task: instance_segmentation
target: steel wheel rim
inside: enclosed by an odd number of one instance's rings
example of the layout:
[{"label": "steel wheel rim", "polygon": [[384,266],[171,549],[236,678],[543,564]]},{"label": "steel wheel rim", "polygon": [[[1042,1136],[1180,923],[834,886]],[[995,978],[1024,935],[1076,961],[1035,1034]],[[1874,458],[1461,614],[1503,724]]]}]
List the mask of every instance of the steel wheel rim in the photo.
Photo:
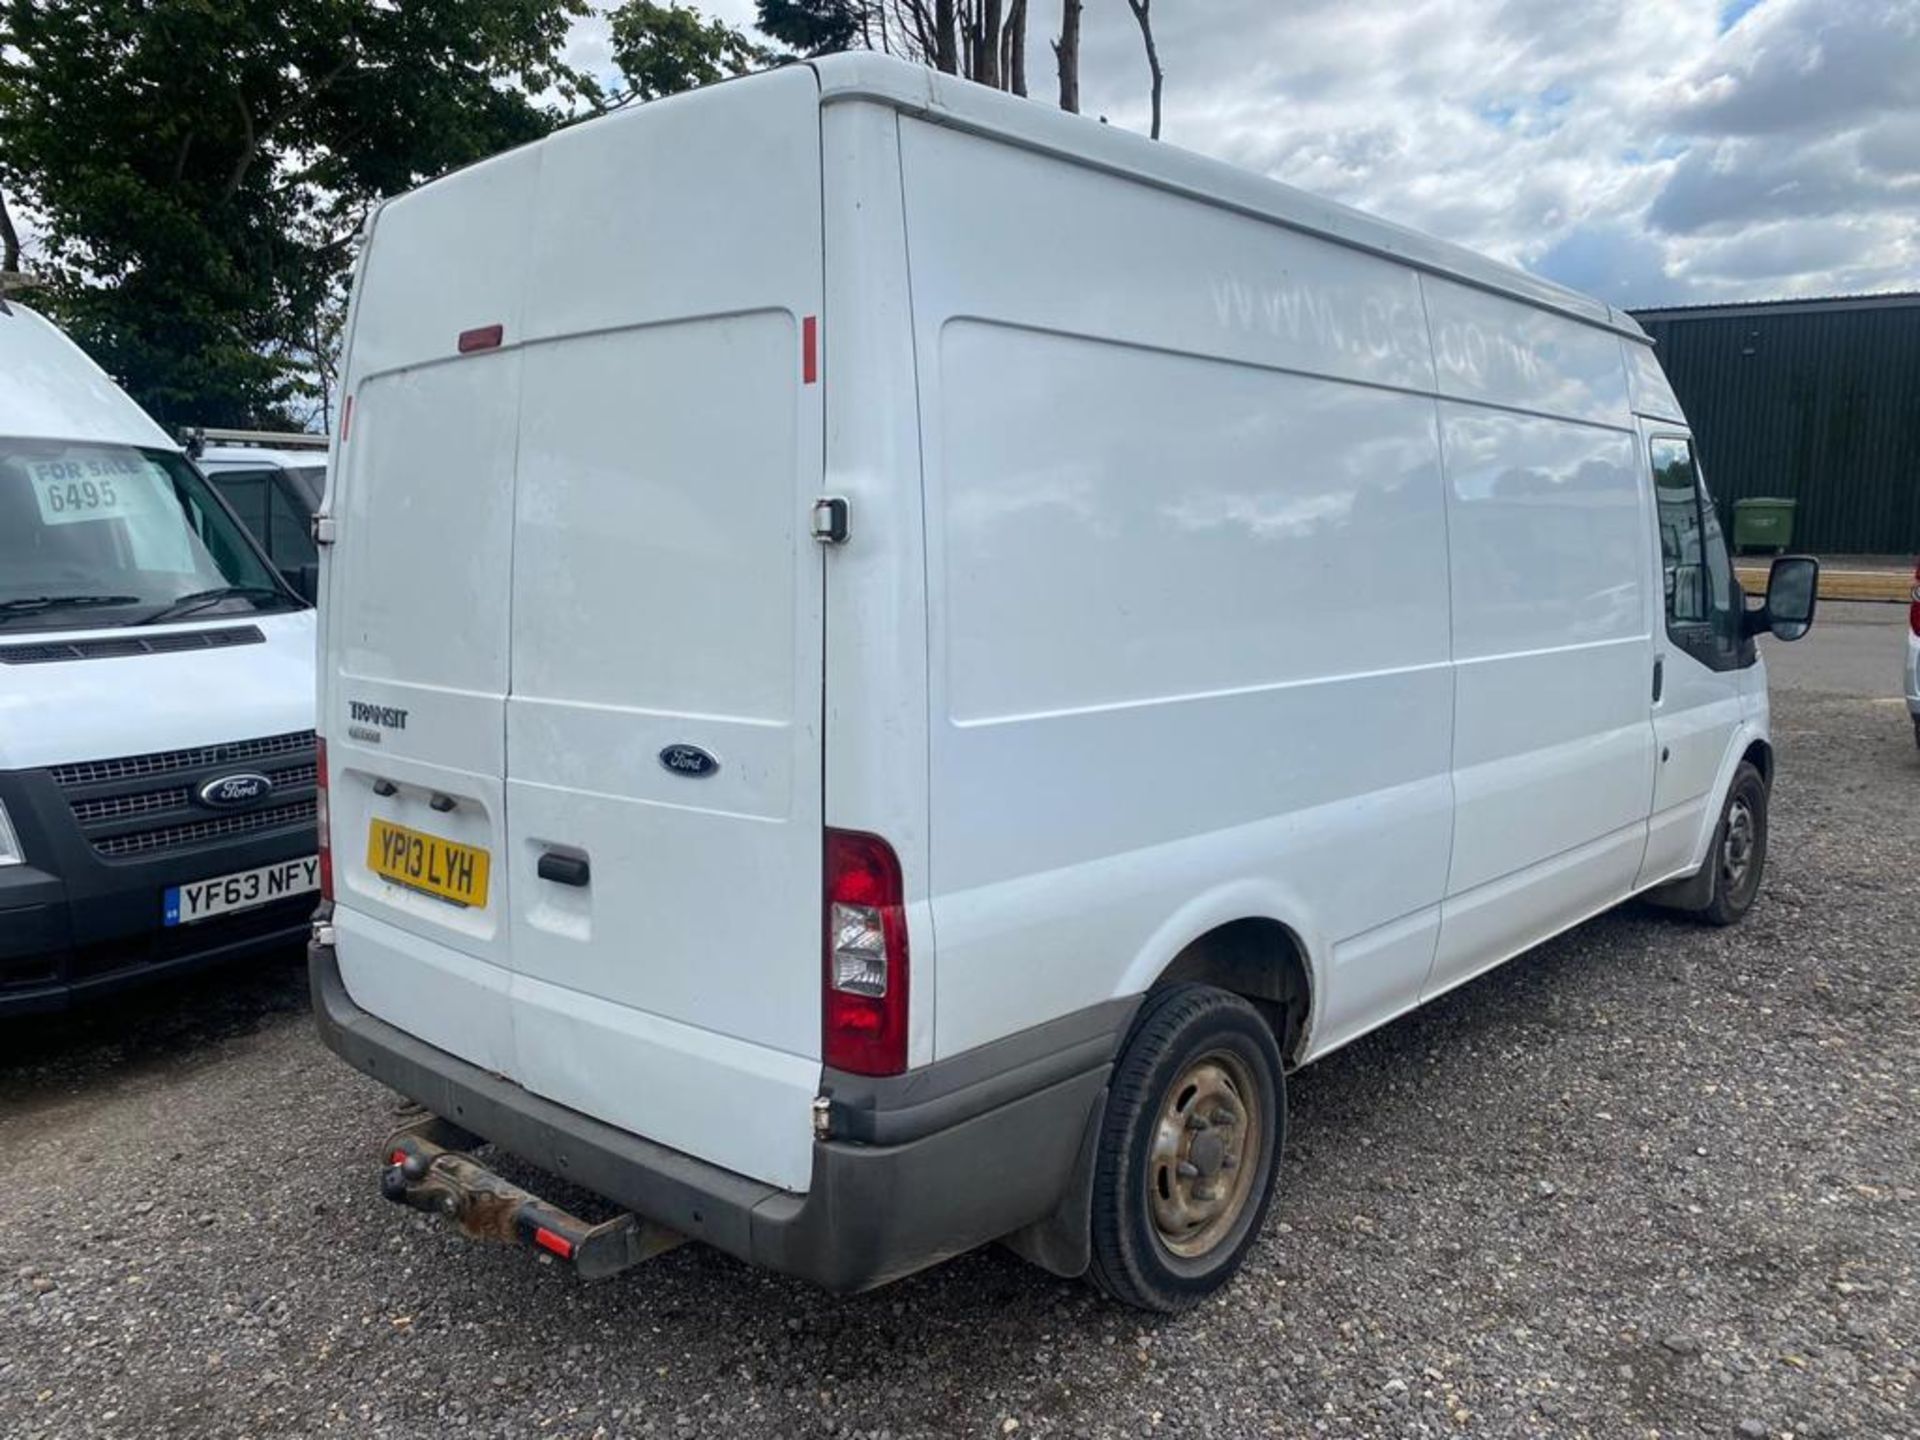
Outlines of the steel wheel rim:
[{"label": "steel wheel rim", "polygon": [[1754,851],[1757,838],[1757,826],[1752,808],[1744,798],[1736,797],[1730,805],[1726,829],[1721,848],[1721,868],[1729,889],[1736,891],[1742,887],[1752,869]]},{"label": "steel wheel rim", "polygon": [[1172,1256],[1189,1261],[1204,1258],[1237,1232],[1250,1206],[1256,1178],[1261,1168],[1265,1129],[1260,1092],[1249,1065],[1234,1053],[1213,1050],[1189,1064],[1168,1091],[1155,1124],[1146,1175],[1148,1209],[1157,1240]]}]

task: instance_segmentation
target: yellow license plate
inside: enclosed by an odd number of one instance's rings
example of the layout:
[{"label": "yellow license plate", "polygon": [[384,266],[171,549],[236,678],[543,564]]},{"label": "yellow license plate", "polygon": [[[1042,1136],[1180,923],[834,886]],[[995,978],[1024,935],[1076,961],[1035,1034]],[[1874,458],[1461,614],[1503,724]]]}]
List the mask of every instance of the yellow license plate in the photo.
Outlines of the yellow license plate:
[{"label": "yellow license plate", "polygon": [[487,899],[490,857],[486,849],[461,844],[376,818],[370,824],[367,864],[374,873],[394,882],[464,907],[484,907]]}]

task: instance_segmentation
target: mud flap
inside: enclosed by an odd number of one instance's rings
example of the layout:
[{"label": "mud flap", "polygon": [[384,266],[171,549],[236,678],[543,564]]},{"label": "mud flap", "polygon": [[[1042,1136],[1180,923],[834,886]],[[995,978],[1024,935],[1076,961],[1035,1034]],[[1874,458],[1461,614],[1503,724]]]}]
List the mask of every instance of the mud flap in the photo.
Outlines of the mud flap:
[{"label": "mud flap", "polygon": [[1087,1272],[1091,1258],[1091,1191],[1108,1091],[1102,1088],[1086,1119],[1070,1183],[1054,1209],[1040,1219],[1001,1238],[1000,1243],[1030,1263],[1064,1278],[1078,1278]]},{"label": "mud flap", "polygon": [[686,1242],[681,1234],[628,1213],[593,1225],[502,1179],[467,1152],[478,1139],[437,1117],[427,1116],[396,1129],[384,1145],[386,1164],[381,1177],[382,1194],[390,1201],[445,1218],[470,1237],[538,1248],[569,1264],[582,1280],[604,1279]]}]

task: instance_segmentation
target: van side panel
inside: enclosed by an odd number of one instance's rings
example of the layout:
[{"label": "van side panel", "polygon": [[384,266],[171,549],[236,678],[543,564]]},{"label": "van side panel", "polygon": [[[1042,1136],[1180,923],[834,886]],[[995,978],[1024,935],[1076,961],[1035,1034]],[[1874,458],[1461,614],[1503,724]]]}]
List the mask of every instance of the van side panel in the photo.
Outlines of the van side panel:
[{"label": "van side panel", "polygon": [[1425,278],[1442,393],[1510,406],[1443,400],[1439,406],[1446,471],[1457,689],[1455,743],[1456,819],[1446,915],[1429,993],[1445,988],[1629,894],[1644,849],[1653,770],[1653,739],[1649,715],[1652,654],[1645,558],[1650,541],[1648,496],[1627,407],[1626,378],[1615,336],[1436,278]]},{"label": "van side panel", "polygon": [[1623,338],[1618,341],[1627,365],[1632,409],[1635,414],[1677,422],[1684,426],[1685,422],[1681,409],[1652,344]]},{"label": "van side panel", "polygon": [[1293,926],[1324,966],[1321,1024],[1327,1036],[1413,1002],[1432,957],[1450,839],[1452,714],[1445,520],[1428,352],[1416,281],[1408,270],[1142,186],[905,118],[901,121],[927,491],[934,922],[940,949],[937,1050],[945,1055],[1146,985],[1186,939],[1219,921],[1264,913]]}]

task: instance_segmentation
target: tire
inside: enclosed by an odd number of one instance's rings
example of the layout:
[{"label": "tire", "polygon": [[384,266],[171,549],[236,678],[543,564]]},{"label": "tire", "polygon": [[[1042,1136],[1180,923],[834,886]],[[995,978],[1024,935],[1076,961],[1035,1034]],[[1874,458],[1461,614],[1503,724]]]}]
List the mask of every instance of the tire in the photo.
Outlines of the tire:
[{"label": "tire", "polygon": [[1744,762],[1737,767],[1706,863],[1712,868],[1713,882],[1708,903],[1698,912],[1705,922],[1726,927],[1741,920],[1751,907],[1760,887],[1766,857],[1768,788],[1757,768]]},{"label": "tire", "polygon": [[1250,1003],[1228,992],[1201,984],[1179,984],[1149,996],[1115,1067],[1103,1121],[1092,1186],[1090,1278],[1110,1296],[1136,1308],[1173,1314],[1196,1305],[1226,1284],[1257,1237],[1272,1198],[1286,1124],[1283,1066],[1271,1027]]}]

